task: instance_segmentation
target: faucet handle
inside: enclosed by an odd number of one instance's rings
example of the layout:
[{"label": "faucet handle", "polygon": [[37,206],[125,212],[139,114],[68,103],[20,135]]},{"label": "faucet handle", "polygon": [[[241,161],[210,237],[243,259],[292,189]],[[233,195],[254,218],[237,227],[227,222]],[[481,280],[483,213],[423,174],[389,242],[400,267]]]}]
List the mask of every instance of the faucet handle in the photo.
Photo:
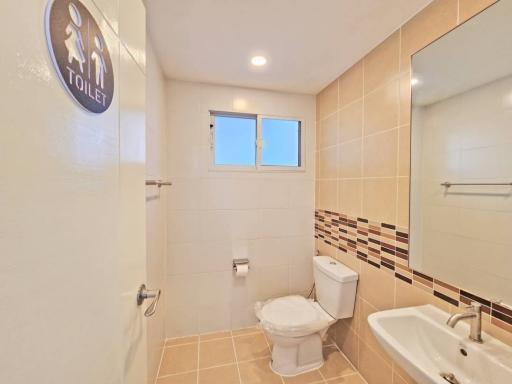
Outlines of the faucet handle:
[{"label": "faucet handle", "polygon": [[482,308],[482,304],[478,302],[474,301],[472,301],[471,304],[466,306],[466,309],[469,309],[475,312],[481,312]]}]

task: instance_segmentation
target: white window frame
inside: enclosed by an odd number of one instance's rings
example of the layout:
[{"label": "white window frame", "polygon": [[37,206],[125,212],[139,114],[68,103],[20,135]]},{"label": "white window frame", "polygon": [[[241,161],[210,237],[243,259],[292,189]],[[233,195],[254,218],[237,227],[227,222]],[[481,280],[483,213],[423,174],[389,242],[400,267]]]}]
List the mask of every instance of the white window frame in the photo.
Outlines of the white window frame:
[{"label": "white window frame", "polygon": [[[305,172],[306,168],[305,143],[306,133],[305,119],[296,117],[286,116],[265,115],[237,112],[230,112],[210,110],[210,125],[209,129],[210,145],[210,171],[224,171],[247,172]],[[255,144],[256,152],[255,166],[221,165],[215,165],[215,116],[227,116],[253,118],[256,120],[256,140]],[[261,162],[264,143],[262,136],[262,119],[270,119],[299,121],[299,166],[276,166],[262,165]]]}]

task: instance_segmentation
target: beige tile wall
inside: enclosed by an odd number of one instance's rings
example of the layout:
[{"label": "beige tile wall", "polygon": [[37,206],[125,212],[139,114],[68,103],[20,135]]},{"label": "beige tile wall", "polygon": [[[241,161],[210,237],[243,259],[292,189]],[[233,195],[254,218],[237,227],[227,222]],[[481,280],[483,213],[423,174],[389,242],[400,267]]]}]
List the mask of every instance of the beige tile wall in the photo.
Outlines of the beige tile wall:
[{"label": "beige tile wall", "polygon": [[[408,227],[409,187],[410,56],[414,53],[494,2],[493,0],[435,0],[428,6],[385,40],[365,57],[324,89],[317,97],[317,156],[316,207],[366,219]],[[414,383],[386,354],[377,343],[368,328],[366,318],[374,311],[399,307],[431,303],[449,312],[458,309],[426,292],[419,286],[404,283],[384,269],[378,269],[319,240],[317,246],[321,253],[335,257],[361,274],[354,318],[339,322],[331,331],[338,344],[370,384]],[[487,331],[507,342],[512,342],[511,334],[491,324],[486,315],[484,327]]]}]

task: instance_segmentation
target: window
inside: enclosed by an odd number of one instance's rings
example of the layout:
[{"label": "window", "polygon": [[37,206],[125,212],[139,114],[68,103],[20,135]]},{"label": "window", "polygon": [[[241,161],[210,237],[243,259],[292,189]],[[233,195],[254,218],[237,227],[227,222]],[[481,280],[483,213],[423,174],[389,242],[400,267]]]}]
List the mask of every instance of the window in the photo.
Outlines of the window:
[{"label": "window", "polygon": [[261,164],[264,166],[277,166],[300,167],[300,159],[301,152],[300,143],[300,121],[294,120],[288,120],[269,118],[261,118],[261,129],[262,143]]},{"label": "window", "polygon": [[254,166],[256,163],[256,116],[241,116],[215,115],[214,152],[215,156],[213,164],[223,166],[227,165],[244,166]]},{"label": "window", "polygon": [[211,137],[212,159],[214,168],[223,169],[292,170],[303,169],[302,154],[303,150],[302,135],[302,120],[221,112],[211,112]]}]

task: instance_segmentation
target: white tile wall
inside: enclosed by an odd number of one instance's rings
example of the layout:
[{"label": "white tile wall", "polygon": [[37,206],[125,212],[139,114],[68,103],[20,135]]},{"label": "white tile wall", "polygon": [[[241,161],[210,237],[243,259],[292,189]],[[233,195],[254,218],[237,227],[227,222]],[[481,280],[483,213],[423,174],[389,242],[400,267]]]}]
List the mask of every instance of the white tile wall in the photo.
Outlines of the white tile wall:
[{"label": "white tile wall", "polygon": [[[174,183],[168,191],[168,226],[166,332],[169,337],[249,326],[256,322],[253,307],[256,301],[289,294],[307,292],[312,284],[312,257],[314,253],[313,231],[314,227],[314,136],[315,104],[314,97],[239,88],[170,81],[167,88],[168,106],[168,176]],[[300,117],[305,120],[306,140],[306,172],[288,173],[221,172],[209,170],[210,152],[209,141],[209,110],[238,111],[280,116]],[[247,278],[235,278],[231,270],[233,257],[248,257],[251,262],[251,270]]]},{"label": "white tile wall", "polygon": [[[165,170],[167,160],[165,135],[166,131],[166,96],[165,81],[162,70],[154,53],[151,41],[148,39],[146,46],[147,50],[146,75],[146,179],[164,179],[166,175]],[[146,229],[147,243],[146,258],[147,262],[146,285],[151,289],[164,289],[163,296],[165,299],[166,276],[166,237],[167,233],[166,222],[166,209],[165,192],[149,185],[146,189]],[[165,306],[161,304],[156,313],[151,317],[146,319],[147,323],[148,363],[148,383],[152,383],[157,374],[165,338]]]},{"label": "white tile wall", "polygon": [[[413,144],[417,154],[413,161],[413,198],[411,207],[413,220],[424,229],[411,233],[411,262],[414,267],[439,279],[495,299],[511,300],[512,296],[510,277],[503,273],[510,268],[509,248],[512,243],[509,232],[512,221],[512,202],[510,187],[450,187],[449,193],[438,184],[445,181],[460,182],[508,182],[512,176],[511,166],[512,156],[509,148],[512,141],[510,133],[512,77],[508,76],[425,107],[415,109],[414,115],[419,116],[422,129],[413,128]],[[414,121],[413,127],[418,127]]]}]

